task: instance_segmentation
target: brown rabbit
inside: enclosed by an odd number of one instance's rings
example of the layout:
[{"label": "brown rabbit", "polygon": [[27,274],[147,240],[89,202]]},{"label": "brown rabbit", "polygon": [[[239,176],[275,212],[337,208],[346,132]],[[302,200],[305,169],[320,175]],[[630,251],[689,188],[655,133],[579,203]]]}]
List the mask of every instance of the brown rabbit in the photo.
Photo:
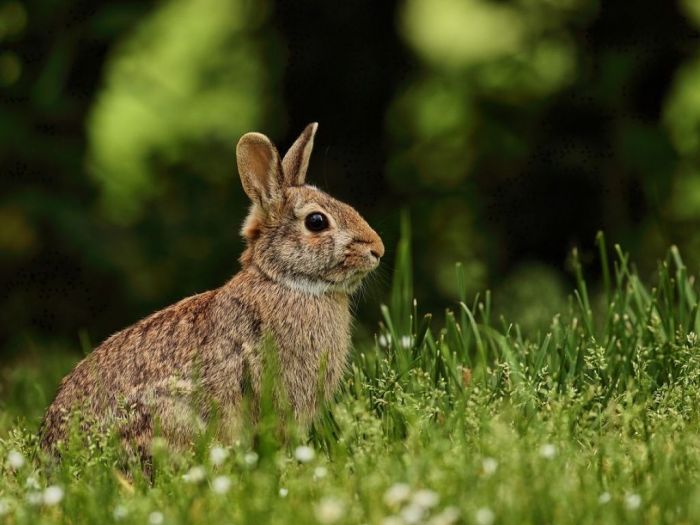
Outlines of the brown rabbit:
[{"label": "brown rabbit", "polygon": [[[223,432],[235,432],[235,416],[246,387],[254,394],[260,392],[262,357],[261,343],[268,333],[275,343],[280,373],[279,379],[296,418],[303,423],[310,422],[318,403],[320,373],[325,398],[333,393],[342,375],[350,343],[350,322],[349,297],[367,274],[377,267],[385,249],[379,236],[354,209],[304,182],[317,124],[309,124],[282,160],[269,138],[259,133],[246,133],[240,140],[236,148],[238,168],[243,188],[253,203],[242,230],[247,246],[240,259],[243,269],[222,287],[184,299],[109,337],[62,380],[55,399],[47,410],[41,428],[42,445],[51,450],[66,437],[72,413],[79,411],[81,421],[116,426],[124,441],[146,451],[156,428],[172,444],[185,445],[207,420],[211,406],[217,406],[229,425]],[[192,401],[204,397],[205,403]]]}]

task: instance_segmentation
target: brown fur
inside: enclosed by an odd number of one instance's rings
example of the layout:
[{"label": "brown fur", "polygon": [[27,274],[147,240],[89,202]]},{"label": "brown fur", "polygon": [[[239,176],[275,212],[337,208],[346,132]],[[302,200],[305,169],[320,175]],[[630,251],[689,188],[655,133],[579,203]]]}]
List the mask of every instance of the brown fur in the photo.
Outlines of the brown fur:
[{"label": "brown fur", "polygon": [[[209,419],[211,407],[216,405],[224,416],[222,435],[235,434],[236,417],[248,380],[253,394],[259,393],[262,370],[261,340],[270,333],[278,353],[281,385],[299,422],[310,422],[318,405],[319,377],[323,371],[322,391],[326,398],[334,393],[343,372],[350,343],[350,323],[349,296],[367,273],[376,267],[384,251],[382,241],[353,208],[304,183],[317,124],[310,124],[282,160],[268,138],[255,132],[242,136],[236,151],[242,184],[253,204],[241,231],[248,244],[241,258],[242,270],[220,288],[184,299],[111,336],[77,365],[61,383],[55,399],[46,412],[41,431],[43,445],[50,450],[65,439],[71,414],[79,410],[81,420],[104,425],[116,424],[123,439],[142,450],[147,450],[157,425],[171,444],[186,445]],[[330,229],[317,233],[306,230],[303,219],[311,212],[322,212],[330,219]]]}]

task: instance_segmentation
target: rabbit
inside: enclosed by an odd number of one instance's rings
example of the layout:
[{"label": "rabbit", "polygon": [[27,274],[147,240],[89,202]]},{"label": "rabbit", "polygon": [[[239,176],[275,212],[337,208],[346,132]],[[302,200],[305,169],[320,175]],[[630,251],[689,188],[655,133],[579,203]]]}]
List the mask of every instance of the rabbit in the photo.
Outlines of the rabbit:
[{"label": "rabbit", "polygon": [[243,397],[249,392],[259,397],[263,372],[262,344],[266,337],[273,339],[278,365],[274,381],[282,387],[294,418],[304,426],[312,421],[319,402],[332,396],[342,376],[351,342],[350,298],[365,276],[378,267],[385,248],[381,239],[355,209],[304,183],[318,123],[309,124],[282,159],[268,137],[254,131],[241,136],[236,148],[237,164],[243,189],[252,202],[241,231],[247,245],[240,258],[241,270],[220,288],[194,295],[151,315],[106,339],[62,380],[52,404],[48,407],[39,430],[43,448],[56,452],[59,444],[66,441],[75,413],[84,426],[115,425],[122,442],[143,452],[148,449],[156,432],[172,445],[186,446],[206,424],[213,406],[224,416],[222,434],[235,435]]}]

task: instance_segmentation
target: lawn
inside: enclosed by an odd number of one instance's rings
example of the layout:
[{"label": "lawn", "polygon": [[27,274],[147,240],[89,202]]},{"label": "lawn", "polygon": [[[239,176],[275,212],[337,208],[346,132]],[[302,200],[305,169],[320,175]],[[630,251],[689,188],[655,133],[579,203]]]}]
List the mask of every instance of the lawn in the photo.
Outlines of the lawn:
[{"label": "lawn", "polygon": [[[18,365],[3,371],[0,413],[0,520],[9,523],[205,523],[380,523],[384,524],[617,523],[700,523],[700,347],[697,287],[674,247],[659,264],[656,276],[642,282],[620,247],[606,248],[602,235],[598,239],[602,269],[601,301],[592,299],[574,253],[576,284],[566,310],[559,313],[539,334],[522,334],[516,321],[495,318],[489,294],[457,303],[435,322],[413,300],[408,237],[398,245],[393,288],[378,318],[375,341],[357,344],[341,390],[309,432],[280,431],[282,416],[267,408],[257,425],[250,425],[235,443],[215,443],[205,435],[186,453],[174,453],[158,440],[153,444],[154,476],[152,483],[135,467],[129,477],[119,467],[121,454],[109,436],[86,436],[86,446],[71,446],[58,466],[39,454],[35,434],[38,421],[60,378],[74,362],[58,354],[41,362]],[[456,286],[461,289],[461,268],[457,266]]]}]

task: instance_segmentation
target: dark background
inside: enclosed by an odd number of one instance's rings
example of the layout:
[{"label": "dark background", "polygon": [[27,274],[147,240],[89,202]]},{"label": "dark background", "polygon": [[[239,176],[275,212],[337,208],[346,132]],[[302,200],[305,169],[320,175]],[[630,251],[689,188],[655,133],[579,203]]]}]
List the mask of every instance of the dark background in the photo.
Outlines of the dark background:
[{"label": "dark background", "polygon": [[184,296],[223,284],[237,269],[242,244],[238,232],[247,205],[236,174],[234,146],[242,132],[263,130],[284,150],[309,121],[320,122],[309,180],[355,206],[383,236],[389,252],[382,276],[359,306],[360,317],[370,331],[378,317],[377,303],[386,295],[401,208],[411,211],[417,295],[426,308],[440,310],[457,298],[454,262],[464,262],[469,292],[493,288],[498,308],[527,327],[538,327],[564,303],[571,283],[566,264],[572,246],[580,246],[592,280],[597,279],[593,240],[599,228],[630,252],[644,274],[676,243],[694,274],[700,262],[700,46],[698,2],[645,2],[448,0],[260,2],[237,0],[179,0],[164,2],[60,1],[0,2],[0,354],[6,359],[22,354],[86,348],[137,319]]}]

